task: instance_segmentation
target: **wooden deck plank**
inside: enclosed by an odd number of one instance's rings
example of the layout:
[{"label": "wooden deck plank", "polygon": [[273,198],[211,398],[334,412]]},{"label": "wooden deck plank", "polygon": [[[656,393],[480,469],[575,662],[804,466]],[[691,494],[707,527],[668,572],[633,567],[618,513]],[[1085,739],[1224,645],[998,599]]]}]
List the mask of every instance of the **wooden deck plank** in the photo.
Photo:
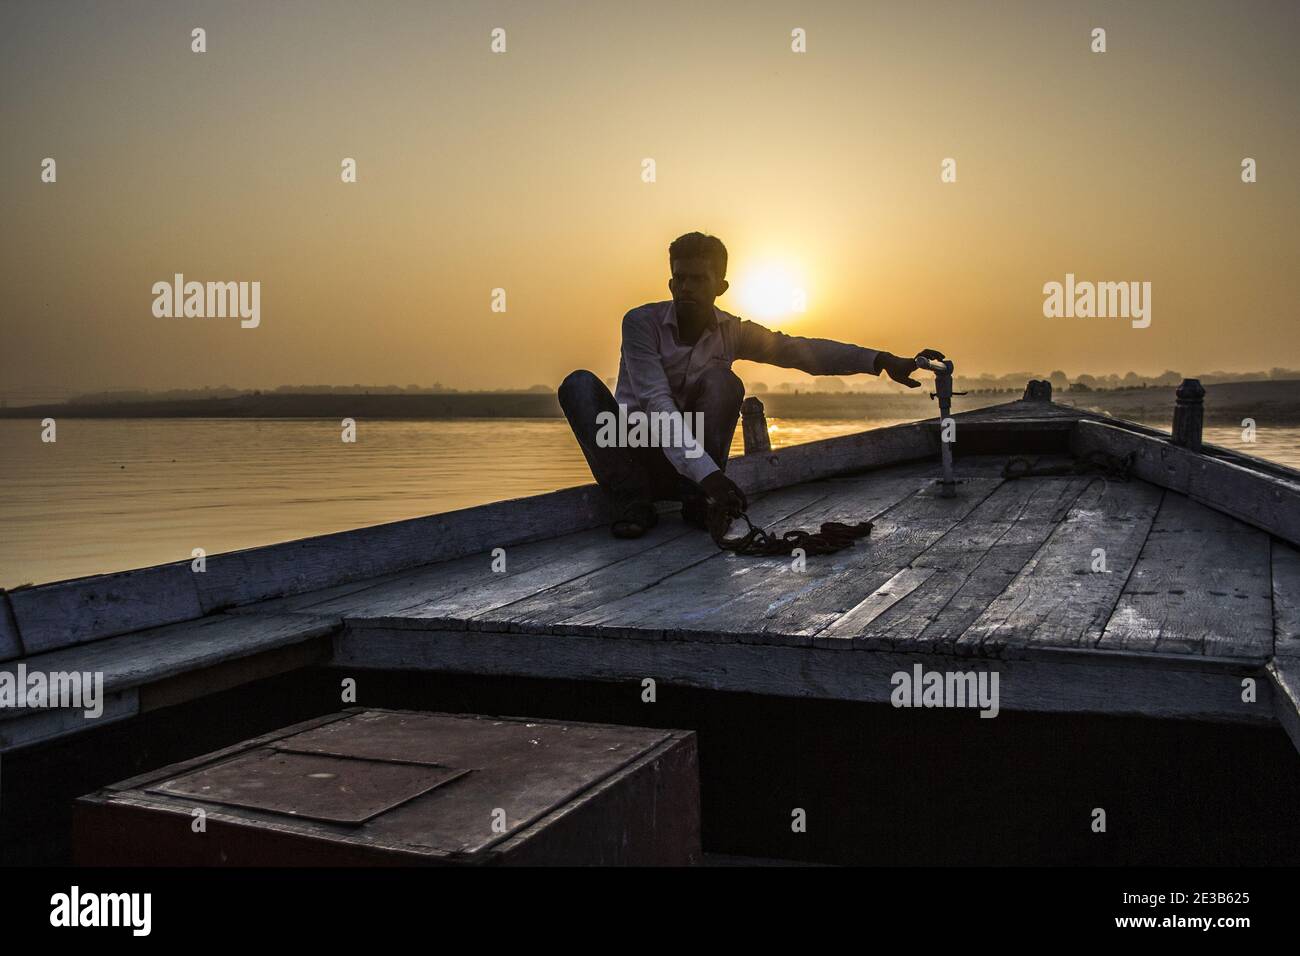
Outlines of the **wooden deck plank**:
[{"label": "wooden deck plank", "polygon": [[546,589],[576,581],[588,574],[625,560],[633,555],[640,556],[660,543],[685,539],[695,542],[707,541],[713,553],[718,551],[702,531],[673,518],[660,523],[653,533],[630,542],[613,538],[606,529],[600,529],[596,540],[560,555],[560,559],[546,563],[507,582],[495,586],[491,594],[467,592],[428,601],[400,614],[405,619],[427,619],[446,622],[459,621],[469,627],[468,622],[501,607],[532,596]]},{"label": "wooden deck plank", "polygon": [[[836,653],[815,647],[790,647],[714,642],[699,634],[695,640],[667,641],[627,637],[563,636],[464,631],[422,631],[365,625],[348,629],[340,639],[336,666],[627,683],[629,694],[640,694],[641,682],[649,676],[663,684],[766,695],[887,703],[896,686],[893,674],[911,671],[919,656],[900,652],[860,650]],[[924,658],[926,668],[966,672],[997,671],[1000,675],[1000,710],[1133,715],[1180,719],[1199,719],[1267,725],[1274,721],[1271,683],[1262,681],[1258,704],[1241,701],[1241,678],[1260,674],[1258,667],[1204,658],[1177,658],[1029,648],[1024,659],[990,661],[939,655]],[[984,723],[974,711],[968,715],[974,724]]]},{"label": "wooden deck plank", "polygon": [[751,621],[750,630],[763,640],[775,635],[794,635],[806,643],[910,565],[961,522],[1003,484],[1000,478],[970,478],[954,498],[941,498],[933,486],[924,487],[880,516],[869,540],[858,548],[835,556],[834,563],[815,564],[810,561],[805,572],[795,572],[785,565],[759,589],[750,590],[735,608],[743,620]]},{"label": "wooden deck plank", "polygon": [[295,615],[217,615],[50,651],[0,665],[0,672],[16,673],[19,662],[26,666],[27,672],[101,674],[105,708],[103,716],[87,718],[82,710],[52,709],[0,711],[0,751],[96,728],[110,721],[134,716],[139,710],[138,692],[142,687],[333,634],[341,627],[337,619]]},{"label": "wooden deck plank", "polygon": [[[580,578],[647,551],[653,561],[676,553],[655,550],[683,534],[693,538],[682,546],[686,553],[694,554],[703,540],[707,557],[721,555],[703,533],[682,524],[670,513],[644,538],[626,542],[611,538],[604,527],[506,548],[506,572],[491,573],[491,553],[481,552],[456,559],[233,609],[232,613],[277,613],[296,610],[362,619],[441,621],[451,627],[456,619],[478,627],[469,619],[488,614],[552,587],[564,586],[571,581],[580,589]],[[916,476],[919,485],[934,473],[935,465],[923,462],[835,479],[843,482],[875,484],[899,467]],[[993,474],[1001,467],[1000,460],[963,463],[964,470]],[[806,484],[769,493],[807,497]],[[543,616],[527,616],[526,630],[551,623]],[[662,563],[653,565],[671,573]]]},{"label": "wooden deck plank", "polygon": [[893,608],[909,603],[908,599],[914,595],[927,592],[927,585],[931,578],[940,573],[938,568],[922,566],[918,561],[913,561],[910,565],[897,572],[865,598],[841,614],[832,622],[815,633],[814,643],[820,646],[832,646],[836,643],[853,640],[862,634],[868,625]]},{"label": "wooden deck plank", "polygon": [[196,576],[204,613],[282,596],[303,593],[479,552],[487,545],[505,547],[595,526],[606,521],[605,501],[594,484],[559,491],[258,548],[209,556],[206,573]]},{"label": "wooden deck plank", "polygon": [[1267,462],[1254,467],[1246,456],[1237,455],[1233,461],[1210,457],[1173,444],[1169,440],[1095,421],[1081,420],[1072,432],[1071,447],[1079,455],[1100,451],[1119,456],[1134,454],[1133,474],[1144,480],[1181,494],[1296,545],[1300,545],[1300,479],[1292,477],[1289,469],[1267,469]]},{"label": "wooden deck plank", "polygon": [[411,621],[413,626],[425,626],[431,620],[446,626],[462,626],[474,615],[529,596],[546,587],[557,585],[695,531],[677,520],[665,520],[641,538],[627,541],[613,538],[605,526],[541,541],[504,548],[505,571],[493,571],[494,555],[489,551],[412,570],[372,587],[303,608],[314,613],[334,614],[352,620]]},{"label": "wooden deck plank", "polygon": [[1271,689],[1275,716],[1296,748],[1300,751],[1300,659],[1289,656],[1275,657],[1266,667],[1271,680],[1269,685]]},{"label": "wooden deck plank", "polygon": [[1273,629],[1268,535],[1176,493],[1166,494],[1141,553],[1097,645],[1102,648],[1266,658],[1272,653]]},{"label": "wooden deck plank", "polygon": [[[504,548],[505,571],[492,572],[493,558],[491,549],[478,551],[456,559],[429,564],[364,581],[250,606],[254,611],[265,612],[277,609],[366,617],[400,614],[402,610],[467,590],[495,588],[499,583],[549,564],[562,563],[568,555],[588,546],[616,542],[603,527],[564,534],[544,540]],[[668,539],[679,529],[662,524],[641,539],[627,543],[626,552],[633,553]]]},{"label": "wooden deck plank", "polygon": [[[439,562],[363,580],[232,609],[229,613],[275,613],[301,611],[370,618],[380,614],[400,613],[402,607],[411,607],[469,587],[496,586],[501,580],[562,561],[582,544],[595,543],[609,552],[609,565],[613,566],[645,552],[648,560],[655,560],[659,550],[683,537],[682,548],[691,554],[707,543],[706,556],[717,552],[708,536],[681,523],[675,513],[661,515],[660,524],[643,538],[630,541],[613,539],[605,527],[511,547],[506,549],[506,571],[485,578],[483,569],[492,569],[491,551],[481,551],[456,560]],[[825,493],[799,490],[816,486],[805,484],[756,496],[756,503],[772,496],[793,494],[798,498],[819,497]],[[508,620],[509,609],[534,595],[524,594],[503,605],[501,620]],[[569,579],[559,583],[543,578],[537,591],[565,587]],[[557,619],[554,614],[537,614],[537,620]],[[574,581],[572,591],[580,590],[584,577]],[[491,614],[499,606],[494,604],[481,614]],[[519,617],[532,619],[525,608]]]},{"label": "wooden deck plank", "polygon": [[[1152,524],[1151,535],[1186,535],[1242,533],[1258,537],[1262,533],[1249,525],[1181,494],[1168,494],[1164,498]],[[1189,539],[1189,546],[1196,543]]]},{"label": "wooden deck plank", "polygon": [[[730,553],[718,553],[714,557],[668,578],[654,586],[579,614],[565,622],[576,633],[602,633],[667,637],[681,632],[708,633],[719,639],[745,639],[755,631],[756,619],[737,609],[748,592],[765,589],[774,577],[792,572],[790,558],[740,557]],[[927,464],[880,471],[872,480],[838,485],[838,493],[795,513],[788,523],[815,529],[822,521],[847,521],[871,519],[913,494],[929,480],[934,466]],[[808,569],[829,568],[845,558],[843,554],[808,558]],[[759,598],[761,608],[770,603]]]},{"label": "wooden deck plank", "polygon": [[[709,535],[697,529],[691,533],[668,539],[581,576],[546,588],[513,602],[476,614],[470,624],[475,628],[532,633],[550,633],[574,631],[578,615],[656,585],[661,581],[698,563],[719,557],[719,551]],[[836,487],[828,481],[807,483],[773,492],[751,503],[751,519],[763,525],[784,521],[796,512],[825,498]],[[666,520],[678,521],[674,515]]]},{"label": "wooden deck plank", "polygon": [[6,591],[0,590],[0,661],[11,659],[22,655],[23,651],[8,594]]},{"label": "wooden deck plank", "polygon": [[[930,651],[951,649],[957,640],[1026,565],[1067,514],[1081,493],[1096,479],[1084,477],[1048,477],[1008,481],[904,570],[928,570],[926,580],[900,600],[878,607],[870,597],[817,634],[818,642],[848,639],[870,646]],[[884,591],[893,587],[892,581],[881,586]]]},{"label": "wooden deck plank", "polygon": [[1300,550],[1274,537],[1271,541],[1271,576],[1274,620],[1274,652],[1277,656],[1300,657]]},{"label": "wooden deck plank", "polygon": [[[1141,550],[1164,493],[1146,482],[1095,481],[1088,487],[1032,559],[956,641],[957,651],[998,656],[1006,646],[1028,644],[1050,646],[1091,647],[1099,638]],[[1105,549],[1106,573],[1093,572],[1094,548]]]},{"label": "wooden deck plank", "polygon": [[25,653],[36,654],[107,637],[198,618],[202,613],[195,579],[203,576],[192,572],[189,562],[178,562],[142,569],[72,580],[11,591],[9,597]]},{"label": "wooden deck plank", "polygon": [[[828,478],[818,484],[832,488],[846,484],[853,486],[850,490],[835,493],[866,494],[871,498],[849,506],[847,511],[836,511],[833,502],[827,502],[824,508],[810,509],[777,520],[777,524],[816,528],[823,520],[861,520],[886,510],[892,499],[901,501],[896,484],[885,485],[886,480],[902,482],[902,490],[927,488],[937,473],[937,463],[922,462],[853,476]],[[790,559],[765,558],[732,559],[714,552],[718,561],[735,561],[724,584],[722,570],[717,571],[718,590],[710,590],[704,601],[706,607],[718,606],[724,593],[726,601],[756,589],[763,575],[783,575],[791,564]],[[552,630],[559,632],[600,634],[612,628],[629,634],[644,632],[617,622],[624,609],[611,607],[607,612],[596,609],[592,614],[576,615]],[[771,627],[754,632],[747,626],[732,628],[723,620],[706,622],[699,626],[712,628],[721,638],[782,643],[790,635]],[[958,460],[957,473],[965,478],[992,477],[1000,474],[1004,461],[1000,456]],[[856,544],[853,553],[809,558],[808,568],[815,575],[829,573],[830,569],[842,568],[847,555],[871,548],[870,538]],[[737,621],[744,621],[749,612],[739,605],[729,611]],[[760,516],[755,521],[769,530],[772,523]],[[655,627],[653,633],[663,636],[670,631]],[[795,635],[793,643],[808,643],[802,636]],[[763,602],[762,611],[766,612],[772,601]],[[732,594],[733,585],[740,589]]]},{"label": "wooden deck plank", "polygon": [[234,615],[247,614],[274,614],[298,612],[312,613],[316,607],[328,604],[334,607],[346,607],[350,606],[344,599],[377,589],[381,586],[403,581],[436,565],[429,564],[387,573],[364,579],[352,581],[328,587],[233,607],[221,612]]},{"label": "wooden deck plank", "polygon": [[[340,625],[338,618],[295,614],[258,616],[217,614],[193,621],[175,624],[26,657],[22,661],[29,671],[76,671],[102,673],[106,691],[165,679],[189,671],[336,632]],[[7,662],[0,670],[12,672],[18,662]]]},{"label": "wooden deck plank", "polygon": [[[426,627],[432,623],[449,627],[480,627],[494,611],[570,583],[580,590],[585,576],[618,564],[622,574],[631,558],[651,554],[647,568],[653,569],[655,557],[667,557],[670,565],[681,552],[696,556],[703,547],[705,558],[722,556],[706,534],[669,514],[646,536],[631,541],[612,538],[605,527],[508,549],[506,573],[492,573],[490,554],[483,554],[418,570],[372,590],[354,593],[340,599],[309,607],[312,611],[342,615],[350,620],[386,621],[396,626]],[[823,497],[823,492],[792,490],[775,492],[787,501],[811,500]],[[682,548],[662,551],[662,547],[680,542]]]},{"label": "wooden deck plank", "polygon": [[115,692],[104,691],[102,712],[97,718],[87,718],[83,710],[66,709],[30,710],[15,718],[0,721],[0,754],[66,737],[134,717],[139,711],[137,688],[126,688]]},{"label": "wooden deck plank", "polygon": [[1101,418],[1102,416],[1071,406],[1050,402],[1019,399],[1012,401],[956,413],[953,417],[959,421],[1011,421],[1040,419],[1045,420],[1076,420],[1086,418]]}]

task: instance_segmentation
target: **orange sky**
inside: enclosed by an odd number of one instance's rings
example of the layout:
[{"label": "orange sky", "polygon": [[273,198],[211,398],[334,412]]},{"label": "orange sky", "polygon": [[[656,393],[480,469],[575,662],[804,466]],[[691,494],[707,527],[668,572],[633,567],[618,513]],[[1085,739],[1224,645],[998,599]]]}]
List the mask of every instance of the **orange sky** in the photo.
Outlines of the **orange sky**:
[{"label": "orange sky", "polygon": [[[904,353],[940,347],[965,371],[1161,372],[1300,367],[1295,298],[1299,161],[1300,3],[556,3],[526,3],[5,3],[0,9],[0,93],[4,308],[0,392],[33,388],[261,386],[308,383],[433,384],[478,388],[554,384],[576,366],[614,374],[621,316],[631,306],[667,297],[666,243],[692,228],[717,233],[731,249],[733,290],[718,305],[747,316],[745,289],[760,262],[797,275],[806,287],[808,311],[769,324]],[[1042,286],[1070,272],[1082,280],[1152,282],[1152,326],[1137,330],[1121,319],[1044,319]],[[261,324],[153,317],[151,285],[179,273],[196,280],[261,281]],[[342,158],[356,157],[359,182],[339,182]],[[190,52],[192,27],[207,28],[208,53]],[[785,371],[740,371],[770,383],[800,378]],[[1108,52],[1090,53],[1090,30],[1106,27]],[[1241,159],[1258,160],[1259,182],[1241,183]],[[507,29],[507,53],[491,53],[489,31]],[[956,158],[958,182],[940,183],[939,163]],[[806,29],[808,53],[790,52],[792,28]],[[56,158],[58,182],[40,182],[40,161]],[[495,287],[507,289],[507,313],[489,310]],[[656,159],[657,182],[641,181],[644,157]]]}]

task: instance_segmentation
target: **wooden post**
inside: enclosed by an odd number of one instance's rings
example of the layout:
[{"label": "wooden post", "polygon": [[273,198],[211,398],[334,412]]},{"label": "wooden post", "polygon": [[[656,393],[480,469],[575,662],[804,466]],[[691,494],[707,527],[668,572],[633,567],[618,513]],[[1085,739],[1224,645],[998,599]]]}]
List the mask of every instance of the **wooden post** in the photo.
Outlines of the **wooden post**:
[{"label": "wooden post", "polygon": [[1052,399],[1052,386],[1050,381],[1044,380],[1030,380],[1027,384],[1022,400],[1029,401],[1043,401],[1050,402]]},{"label": "wooden post", "polygon": [[741,405],[743,448],[746,455],[771,451],[771,445],[763,403],[756,397],[747,397]]},{"label": "wooden post", "polygon": [[1184,379],[1176,391],[1176,401],[1172,429],[1173,443],[1197,452],[1201,449],[1204,412],[1204,399],[1205,391],[1198,379]]}]

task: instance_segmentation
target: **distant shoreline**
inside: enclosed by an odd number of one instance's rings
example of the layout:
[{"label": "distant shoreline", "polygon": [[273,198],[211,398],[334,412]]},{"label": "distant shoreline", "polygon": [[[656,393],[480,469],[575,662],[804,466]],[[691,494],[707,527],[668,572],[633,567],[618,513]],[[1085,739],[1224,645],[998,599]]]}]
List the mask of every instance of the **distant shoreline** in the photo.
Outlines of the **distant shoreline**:
[{"label": "distant shoreline", "polygon": [[[366,394],[297,394],[272,393],[225,398],[91,403],[54,403],[0,409],[0,419],[75,418],[81,419],[248,418],[325,419],[351,418],[410,420],[521,418],[561,418],[562,412],[554,393]],[[760,394],[770,418],[830,419],[889,418],[912,420],[933,417],[938,412],[924,385],[912,393],[885,394],[812,392]],[[1238,425],[1250,417],[1262,425],[1300,425],[1300,380],[1220,383],[1206,386],[1205,413],[1207,425]],[[1160,421],[1173,418],[1174,387],[1149,387],[1087,392],[1061,392],[1054,395],[1056,401],[1134,421]],[[1011,401],[1021,396],[1018,390],[955,397],[954,410],[961,411]]]}]

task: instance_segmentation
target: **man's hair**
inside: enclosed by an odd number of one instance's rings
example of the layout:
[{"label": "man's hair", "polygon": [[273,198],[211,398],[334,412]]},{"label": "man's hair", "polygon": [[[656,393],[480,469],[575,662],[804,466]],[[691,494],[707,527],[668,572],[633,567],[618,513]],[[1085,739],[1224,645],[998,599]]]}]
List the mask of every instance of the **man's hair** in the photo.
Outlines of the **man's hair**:
[{"label": "man's hair", "polygon": [[687,258],[704,258],[711,261],[717,279],[725,279],[728,255],[724,244],[716,237],[699,232],[692,232],[676,238],[669,246],[670,268],[672,261]]}]

